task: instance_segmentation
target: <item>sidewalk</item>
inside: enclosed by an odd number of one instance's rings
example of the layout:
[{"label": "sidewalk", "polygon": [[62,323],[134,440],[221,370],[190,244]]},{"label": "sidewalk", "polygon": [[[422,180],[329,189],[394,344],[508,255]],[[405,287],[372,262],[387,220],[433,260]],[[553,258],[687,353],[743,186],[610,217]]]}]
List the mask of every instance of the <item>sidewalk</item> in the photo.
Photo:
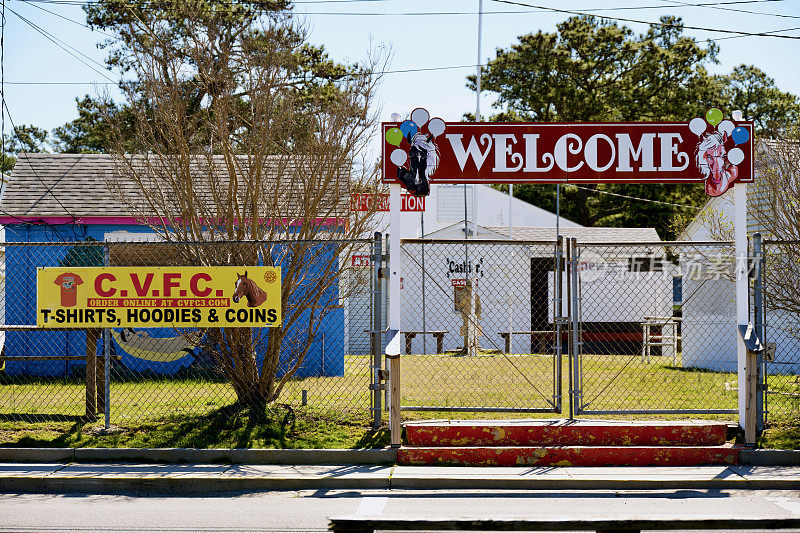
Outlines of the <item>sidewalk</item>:
[{"label": "sidewalk", "polygon": [[351,464],[332,465],[194,464],[183,465],[175,464],[19,463],[0,463],[0,492],[70,492],[115,493],[121,492],[214,493],[230,491],[296,490],[305,489],[518,489],[649,490],[672,489],[770,489],[775,490],[800,489],[800,467],[747,466],[649,467],[427,467]]}]

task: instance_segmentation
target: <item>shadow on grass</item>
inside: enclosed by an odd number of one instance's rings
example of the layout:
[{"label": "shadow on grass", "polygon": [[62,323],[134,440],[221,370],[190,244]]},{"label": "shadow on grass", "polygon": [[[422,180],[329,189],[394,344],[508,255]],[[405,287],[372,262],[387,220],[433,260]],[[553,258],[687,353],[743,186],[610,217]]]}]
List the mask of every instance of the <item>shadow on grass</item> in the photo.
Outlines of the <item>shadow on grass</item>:
[{"label": "shadow on grass", "polygon": [[381,427],[376,430],[371,428],[357,441],[353,448],[357,449],[372,448],[382,448],[390,445],[390,431],[388,427]]},{"label": "shadow on grass", "polygon": [[4,414],[0,414],[0,423],[5,422],[31,422],[35,423],[40,422],[82,422],[89,421],[87,417],[79,415],[47,414],[35,413],[36,414],[26,413],[6,413]]},{"label": "shadow on grass", "polygon": [[276,409],[270,407],[264,412],[253,412],[250,408],[235,404],[217,409],[203,416],[177,417],[155,423],[144,424],[133,429],[135,435],[131,435],[135,444],[150,447],[172,447],[205,448],[217,447],[232,448],[267,447],[283,448],[290,445],[292,425],[284,422],[286,417]]},{"label": "shadow on grass", "polygon": [[79,419],[72,424],[68,429],[60,431],[58,435],[54,437],[49,435],[37,436],[37,431],[32,434],[25,434],[16,441],[10,442],[0,443],[0,448],[18,447],[25,448],[43,448],[47,447],[60,448],[66,448],[73,447],[75,442],[81,439],[83,428],[86,422],[84,419]]}]

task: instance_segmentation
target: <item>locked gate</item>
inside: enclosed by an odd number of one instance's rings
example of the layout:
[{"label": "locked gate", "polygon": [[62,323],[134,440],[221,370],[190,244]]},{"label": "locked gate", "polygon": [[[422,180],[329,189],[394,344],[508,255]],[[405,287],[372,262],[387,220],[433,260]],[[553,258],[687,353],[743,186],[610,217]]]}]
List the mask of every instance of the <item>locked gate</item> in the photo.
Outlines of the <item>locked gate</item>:
[{"label": "locked gate", "polygon": [[459,240],[406,239],[402,241],[401,250],[404,272],[401,289],[402,315],[401,330],[403,411],[554,412],[561,411],[561,378],[566,334],[555,306],[563,277],[563,261],[559,262],[561,250],[556,242],[495,240],[491,239]]},{"label": "locked gate", "polygon": [[411,239],[402,240],[401,327],[402,411],[529,413],[561,413],[565,415],[680,415],[734,418],[737,411],[736,330],[733,244],[725,242],[580,243],[572,241],[514,241],[478,238],[469,240]]}]

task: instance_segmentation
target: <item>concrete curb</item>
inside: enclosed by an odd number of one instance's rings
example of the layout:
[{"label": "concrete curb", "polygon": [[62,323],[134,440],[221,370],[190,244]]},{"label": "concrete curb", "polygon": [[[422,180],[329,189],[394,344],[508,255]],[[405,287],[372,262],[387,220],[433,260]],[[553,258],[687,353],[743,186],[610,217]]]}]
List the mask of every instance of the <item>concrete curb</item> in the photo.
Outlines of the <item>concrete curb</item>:
[{"label": "concrete curb", "polygon": [[[390,448],[353,450],[349,449],[300,449],[296,450],[272,449],[183,449],[89,448],[0,448],[0,462],[28,463],[69,462],[121,462],[191,464],[353,464],[361,465],[368,464],[388,465],[397,463],[398,450]],[[800,466],[800,450],[740,449],[740,464],[752,466]]]},{"label": "concrete curb", "polygon": [[756,466],[800,466],[800,450],[753,449],[742,449],[740,452],[740,464]]},{"label": "concrete curb", "polygon": [[76,478],[47,476],[34,478],[26,477],[0,477],[0,493],[74,493],[115,494],[133,492],[149,492],[171,494],[215,494],[223,492],[246,492],[276,490],[341,489],[390,489],[390,482],[388,478],[361,479],[331,478],[214,478],[200,477],[196,478],[130,477]]},{"label": "concrete curb", "polygon": [[92,448],[0,448],[0,462],[29,463],[58,462],[119,462],[197,464],[293,464],[297,465],[328,464],[354,464],[358,465],[395,464],[397,459],[397,449],[266,449],[182,449]]},{"label": "concrete curb", "polygon": [[172,494],[214,494],[224,492],[245,492],[270,490],[365,489],[458,490],[679,490],[723,490],[727,489],[768,490],[800,490],[800,479],[758,479],[736,478],[712,479],[614,479],[516,478],[505,476],[494,478],[466,478],[462,476],[397,476],[390,473],[363,477],[342,477],[333,475],[272,477],[196,476],[108,476],[88,477],[55,474],[39,476],[0,476],[0,493],[78,493],[115,494],[129,492],[148,492]]}]

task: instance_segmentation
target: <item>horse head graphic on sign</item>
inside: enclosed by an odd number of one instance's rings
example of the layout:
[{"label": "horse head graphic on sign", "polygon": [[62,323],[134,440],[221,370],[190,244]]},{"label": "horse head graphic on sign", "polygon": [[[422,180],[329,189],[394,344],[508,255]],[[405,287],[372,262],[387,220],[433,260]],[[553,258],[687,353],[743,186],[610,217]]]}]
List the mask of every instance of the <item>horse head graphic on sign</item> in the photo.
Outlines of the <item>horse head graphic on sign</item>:
[{"label": "horse head graphic on sign", "polygon": [[243,275],[237,274],[237,280],[235,284],[235,290],[232,298],[235,303],[238,303],[242,297],[246,298],[248,307],[258,307],[266,301],[267,297],[267,293],[262,289],[251,279],[247,277],[247,271],[245,271]]},{"label": "horse head graphic on sign", "polygon": [[[725,146],[730,144],[739,145],[749,140],[749,132],[744,128],[738,127],[730,120],[723,120],[723,114],[719,109],[713,108],[706,113],[705,119],[698,117],[691,120],[689,126],[692,132],[698,135],[699,139],[695,154],[695,163],[704,179],[706,193],[710,196],[719,196],[729,189],[737,179],[739,175],[738,165],[744,160],[744,153],[741,148]],[[717,129],[706,133],[707,123]]]}]

